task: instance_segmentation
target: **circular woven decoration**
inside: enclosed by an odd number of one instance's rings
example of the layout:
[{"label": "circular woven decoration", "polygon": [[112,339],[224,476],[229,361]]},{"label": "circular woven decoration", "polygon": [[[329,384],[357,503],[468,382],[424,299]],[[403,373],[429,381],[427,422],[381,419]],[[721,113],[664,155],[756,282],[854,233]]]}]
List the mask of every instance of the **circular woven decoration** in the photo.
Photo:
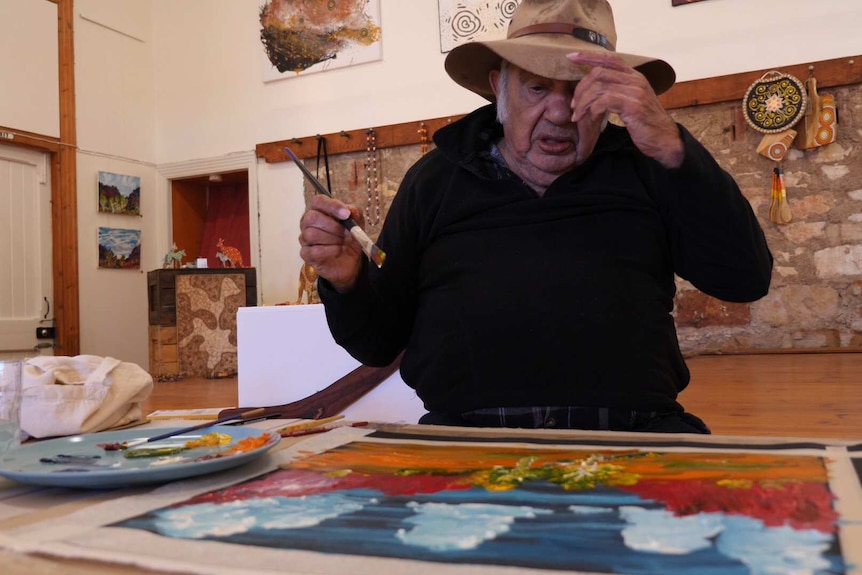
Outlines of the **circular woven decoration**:
[{"label": "circular woven decoration", "polygon": [[743,110],[748,124],[757,131],[764,133],[777,133],[790,129],[803,117],[807,103],[806,89],[803,82],[791,75],[773,71],[766,74],[750,86],[743,100]]}]

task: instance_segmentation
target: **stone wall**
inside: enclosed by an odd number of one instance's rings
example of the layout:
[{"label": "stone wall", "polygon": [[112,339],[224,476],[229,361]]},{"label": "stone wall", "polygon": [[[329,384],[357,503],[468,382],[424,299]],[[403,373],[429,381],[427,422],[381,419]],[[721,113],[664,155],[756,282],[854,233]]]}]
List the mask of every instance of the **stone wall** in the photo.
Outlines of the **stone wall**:
[{"label": "stone wall", "polygon": [[[681,345],[686,354],[738,352],[752,350],[862,348],[862,145],[862,85],[821,91],[835,94],[839,121],[837,141],[823,148],[806,151],[792,150],[784,162],[787,192],[793,218],[790,224],[780,225],[768,221],[774,163],[755,153],[762,136],[739,121],[739,102],[672,110],[672,117],[688,128],[735,178],[760,219],[775,260],[771,291],[764,299],[750,304],[732,304],[711,298],[679,279],[675,314]],[[374,219],[378,197],[384,215],[406,169],[422,155],[418,145],[330,157],[332,187],[338,197],[361,207],[372,205],[368,234],[376,238],[381,226]],[[373,186],[373,166],[372,156],[376,157],[377,187]],[[316,162],[310,159],[307,164],[314,170]]]}]

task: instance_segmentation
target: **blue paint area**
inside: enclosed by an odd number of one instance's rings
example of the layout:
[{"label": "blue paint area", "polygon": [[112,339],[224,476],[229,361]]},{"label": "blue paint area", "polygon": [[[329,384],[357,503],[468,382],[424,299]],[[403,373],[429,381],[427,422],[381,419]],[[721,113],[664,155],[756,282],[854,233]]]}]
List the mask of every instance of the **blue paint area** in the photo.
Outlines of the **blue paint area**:
[{"label": "blue paint area", "polygon": [[655,502],[643,500],[630,493],[602,487],[576,493],[545,482],[532,482],[512,491],[492,492],[480,488],[409,496],[388,496],[372,489],[352,489],[298,497],[270,497],[216,504],[209,503],[161,509],[116,525],[124,527],[142,529],[170,537],[213,540],[255,546],[465,564],[503,565],[550,570],[572,570],[639,575],[661,573],[665,575],[740,575],[778,573],[842,574],[846,571],[834,536],[811,530],[794,530],[788,527],[766,527],[757,519],[712,512],[677,518]]}]

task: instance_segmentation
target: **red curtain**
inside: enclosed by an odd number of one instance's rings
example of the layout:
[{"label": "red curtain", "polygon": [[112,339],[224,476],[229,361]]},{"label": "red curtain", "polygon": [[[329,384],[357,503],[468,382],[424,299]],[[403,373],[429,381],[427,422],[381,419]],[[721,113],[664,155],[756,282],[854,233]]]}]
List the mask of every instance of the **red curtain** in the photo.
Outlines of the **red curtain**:
[{"label": "red curtain", "polygon": [[244,267],[251,267],[249,220],[248,187],[247,183],[239,184],[221,184],[209,186],[207,212],[201,247],[201,257],[206,257],[208,261],[208,267],[222,267],[222,262],[215,256],[219,250],[217,246],[219,239],[223,240],[225,246],[231,246],[237,248],[242,255]]}]

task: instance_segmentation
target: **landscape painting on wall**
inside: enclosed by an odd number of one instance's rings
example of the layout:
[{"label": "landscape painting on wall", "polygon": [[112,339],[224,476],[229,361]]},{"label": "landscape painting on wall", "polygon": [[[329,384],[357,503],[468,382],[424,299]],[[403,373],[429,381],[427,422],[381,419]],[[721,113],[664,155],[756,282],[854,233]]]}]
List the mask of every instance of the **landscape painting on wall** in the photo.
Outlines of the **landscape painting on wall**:
[{"label": "landscape painting on wall", "polygon": [[99,268],[139,269],[141,258],[141,231],[139,230],[99,227]]},{"label": "landscape painting on wall", "polygon": [[260,37],[264,50],[264,82],[379,60],[381,56],[380,0],[343,0],[339,2],[300,2],[296,0],[268,0],[260,9],[259,17],[261,28]]},{"label": "landscape painting on wall", "polygon": [[140,204],[141,182],[140,177],[99,171],[98,176],[99,200],[99,212],[115,214],[132,215],[140,215]]}]

